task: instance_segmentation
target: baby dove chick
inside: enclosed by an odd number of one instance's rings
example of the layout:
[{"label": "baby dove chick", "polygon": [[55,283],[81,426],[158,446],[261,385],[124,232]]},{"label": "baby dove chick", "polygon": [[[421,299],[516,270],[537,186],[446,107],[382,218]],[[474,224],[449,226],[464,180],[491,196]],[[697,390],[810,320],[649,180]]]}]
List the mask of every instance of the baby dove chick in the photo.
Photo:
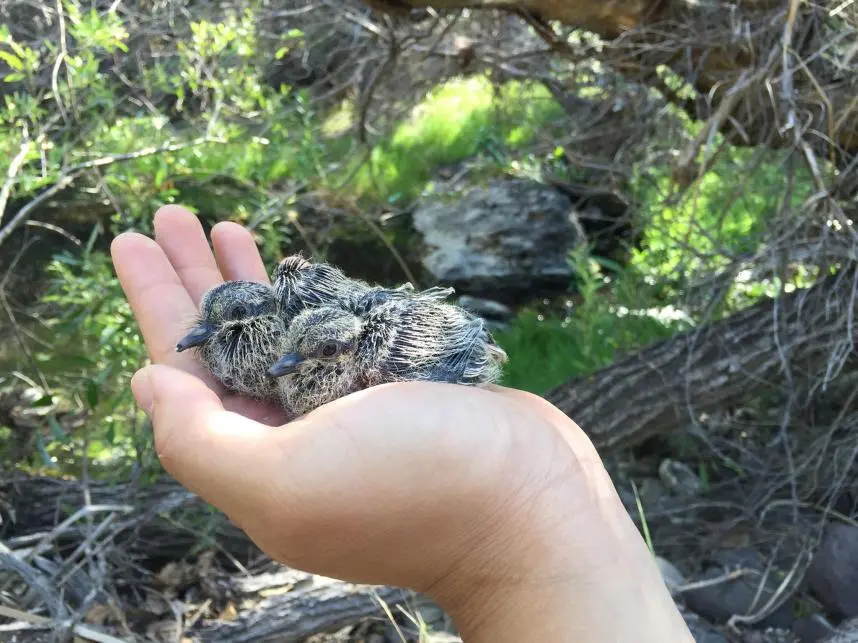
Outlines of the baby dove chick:
[{"label": "baby dove chick", "polygon": [[248,281],[225,282],[211,289],[203,295],[200,316],[195,326],[177,345],[177,352],[195,348],[203,364],[228,390],[266,401],[281,401],[277,381],[267,375],[267,370],[285,351],[284,345],[286,328],[300,311],[321,306],[335,306],[361,315],[384,302],[409,297],[443,298],[452,293],[453,289],[435,287],[417,294],[409,283],[394,289],[372,286],[347,277],[335,267],[325,263],[312,264],[296,254],[283,260],[275,272],[275,287]]},{"label": "baby dove chick", "polygon": [[310,308],[298,314],[287,330],[284,343],[288,351],[270,367],[269,374],[278,379],[282,403],[299,415],[353,392],[386,382],[423,380],[475,385],[496,382],[507,357],[485,329],[483,321],[458,307],[443,303],[433,296],[422,297],[417,293],[407,298],[395,297],[372,307],[364,316],[334,305]]},{"label": "baby dove chick", "polygon": [[271,363],[282,355],[286,328],[282,318],[278,315],[274,290],[269,285],[248,281],[227,281],[207,291],[202,298],[199,317],[195,325],[176,345],[177,352],[195,348],[203,364],[228,390],[265,401],[278,402],[280,397],[277,383],[266,373]]},{"label": "baby dove chick", "polygon": [[395,299],[404,299],[418,294],[426,298],[444,299],[455,291],[451,288],[434,287],[415,294],[413,284],[407,283],[393,289],[370,285],[362,281],[347,277],[339,268],[324,262],[312,263],[297,254],[286,257],[280,262],[272,275],[272,281],[280,315],[287,325],[301,312],[308,308],[330,305],[337,306],[363,315],[374,307]]}]

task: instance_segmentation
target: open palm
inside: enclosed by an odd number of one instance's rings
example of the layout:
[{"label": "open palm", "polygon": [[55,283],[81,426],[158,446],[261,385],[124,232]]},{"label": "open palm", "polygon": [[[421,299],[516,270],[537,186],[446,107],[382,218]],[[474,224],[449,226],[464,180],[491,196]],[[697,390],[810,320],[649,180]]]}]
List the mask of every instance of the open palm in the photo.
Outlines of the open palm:
[{"label": "open palm", "polygon": [[150,358],[154,363],[173,366],[200,379],[222,399],[225,408],[270,425],[278,425],[284,422],[286,415],[280,409],[230,393],[219,384],[191,353],[179,353],[175,351],[176,342],[190,327],[203,294],[210,288],[226,280],[247,280],[270,283],[269,276],[251,234],[243,227],[230,222],[220,222],[211,231],[213,254],[199,220],[184,208],[168,206],[159,211],[154,219],[155,239],[133,233],[121,234],[112,244],[112,255],[116,271],[142,332]]},{"label": "open palm", "polygon": [[[137,233],[120,234],[111,246],[114,264],[154,365],[139,371],[131,382],[138,400],[153,420],[156,450],[166,469],[186,486],[223,510],[272,556],[301,568],[339,577],[415,586],[423,577],[439,573],[432,556],[415,559],[409,549],[431,535],[428,550],[465,547],[471,538],[484,538],[496,526],[473,523],[474,516],[498,510],[496,503],[510,500],[497,481],[513,481],[515,454],[525,448],[557,452],[560,435],[544,421],[547,413],[567,418],[543,402],[528,411],[523,405],[534,405],[527,394],[499,389],[492,391],[426,382],[390,384],[352,394],[285,425],[282,410],[226,393],[192,354],[175,352],[175,344],[193,322],[203,292],[225,279],[269,280],[251,234],[241,226],[224,221],[212,229],[213,254],[198,219],[182,207],[169,206],[156,213],[154,240]],[[438,526],[451,529],[446,541]]]}]

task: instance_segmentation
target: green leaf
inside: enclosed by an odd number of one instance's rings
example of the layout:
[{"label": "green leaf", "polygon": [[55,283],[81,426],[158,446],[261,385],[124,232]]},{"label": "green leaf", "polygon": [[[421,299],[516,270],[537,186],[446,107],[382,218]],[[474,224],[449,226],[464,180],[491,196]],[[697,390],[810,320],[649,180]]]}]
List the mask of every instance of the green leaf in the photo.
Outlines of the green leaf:
[{"label": "green leaf", "polygon": [[85,392],[87,402],[91,409],[95,409],[98,403],[99,397],[98,386],[94,380],[90,379],[86,381]]},{"label": "green leaf", "polygon": [[698,467],[699,471],[699,477],[701,485],[704,490],[708,490],[710,486],[710,480],[709,471],[705,461],[701,460]]},{"label": "green leaf", "polygon": [[617,273],[622,273],[623,269],[620,264],[612,260],[607,258],[594,255],[592,258],[595,261],[600,265],[605,268],[607,268]]},{"label": "green leaf", "polygon": [[25,48],[18,43],[11,39],[8,39],[6,42],[19,58],[26,58],[26,52]]},{"label": "green leaf", "polygon": [[48,394],[46,394],[34,402],[32,405],[33,408],[43,407],[50,406],[54,403],[52,396]]},{"label": "green leaf", "polygon": [[88,257],[92,252],[92,250],[102,230],[100,224],[96,224],[93,228],[87,241],[84,251],[84,257]]},{"label": "green leaf", "polygon": [[48,358],[54,363],[51,365],[61,368],[67,368],[70,370],[75,369],[92,368],[96,367],[97,362],[85,356],[72,354],[59,356],[55,354]]},{"label": "green leaf", "polygon": [[20,58],[8,52],[0,50],[0,60],[4,61],[13,69],[19,72],[23,70],[23,63]]}]

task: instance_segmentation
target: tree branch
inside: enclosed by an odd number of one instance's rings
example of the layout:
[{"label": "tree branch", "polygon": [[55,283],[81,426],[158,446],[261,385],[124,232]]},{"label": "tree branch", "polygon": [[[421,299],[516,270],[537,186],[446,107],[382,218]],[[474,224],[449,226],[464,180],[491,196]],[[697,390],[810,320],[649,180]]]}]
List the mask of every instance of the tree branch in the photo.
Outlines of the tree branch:
[{"label": "tree branch", "polygon": [[[146,148],[134,152],[105,156],[70,166],[63,170],[54,184],[25,205],[13,217],[0,231],[0,246],[11,236],[13,231],[27,220],[39,206],[70,185],[86,170],[98,167],[102,167],[118,163],[213,142],[223,143],[223,140],[204,137],[189,142],[168,144],[162,146]],[[0,193],[0,205],[4,205],[2,198],[4,194]]]}]

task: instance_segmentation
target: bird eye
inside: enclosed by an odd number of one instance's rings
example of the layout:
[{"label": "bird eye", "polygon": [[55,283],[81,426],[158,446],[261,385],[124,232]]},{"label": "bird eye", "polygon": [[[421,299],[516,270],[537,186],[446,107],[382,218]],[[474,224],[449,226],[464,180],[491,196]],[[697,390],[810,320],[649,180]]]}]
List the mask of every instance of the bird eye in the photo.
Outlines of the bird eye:
[{"label": "bird eye", "polygon": [[322,348],[321,353],[322,357],[331,358],[337,355],[340,351],[340,345],[336,342],[327,342]]},{"label": "bird eye", "polygon": [[241,304],[237,304],[230,309],[229,314],[230,319],[237,320],[244,318],[247,314],[247,308]]}]

